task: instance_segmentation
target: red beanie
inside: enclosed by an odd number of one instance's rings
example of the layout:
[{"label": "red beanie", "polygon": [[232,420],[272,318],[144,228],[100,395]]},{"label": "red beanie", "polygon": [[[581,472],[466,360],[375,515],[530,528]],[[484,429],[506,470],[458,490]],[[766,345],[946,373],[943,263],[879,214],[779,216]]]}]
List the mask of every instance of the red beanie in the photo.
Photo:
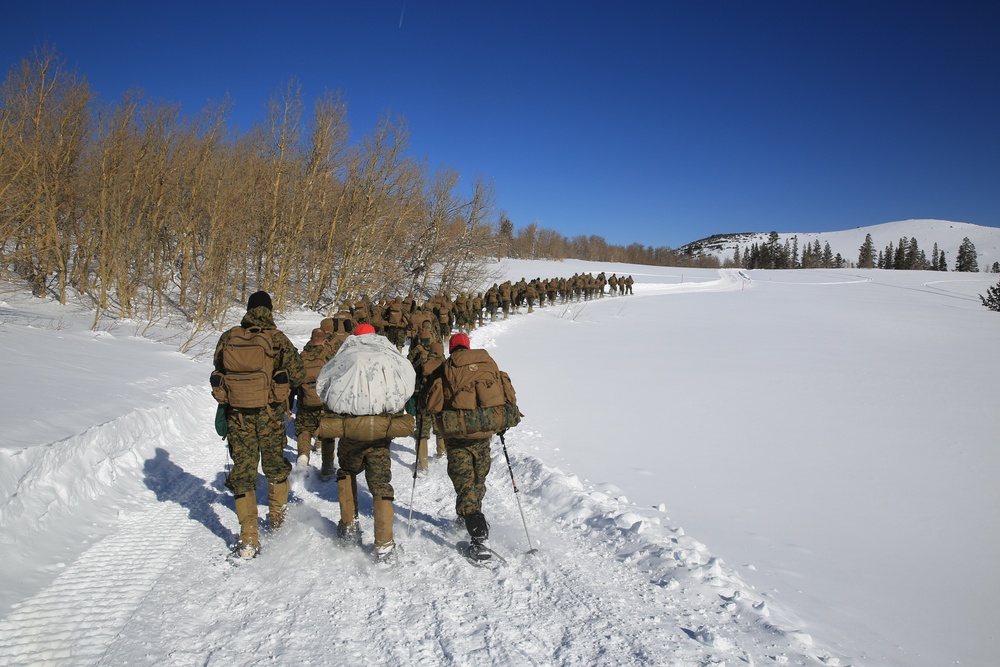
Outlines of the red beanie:
[{"label": "red beanie", "polygon": [[450,338],[449,347],[449,354],[453,353],[456,349],[460,348],[471,349],[471,345],[469,337],[463,333],[456,333]]},{"label": "red beanie", "polygon": [[370,324],[364,323],[359,325],[353,330],[353,334],[356,335],[370,334],[375,333],[375,328]]}]

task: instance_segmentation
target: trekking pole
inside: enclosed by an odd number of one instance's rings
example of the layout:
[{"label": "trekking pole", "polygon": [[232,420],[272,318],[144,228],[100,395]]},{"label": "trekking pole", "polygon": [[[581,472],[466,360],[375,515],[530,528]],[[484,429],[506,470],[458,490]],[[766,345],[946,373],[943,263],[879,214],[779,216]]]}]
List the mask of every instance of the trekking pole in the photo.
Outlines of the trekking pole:
[{"label": "trekking pole", "polygon": [[503,451],[510,475],[519,511],[521,516],[529,546],[528,554],[535,554],[538,550],[531,545],[533,545],[528,529],[520,499],[519,498],[519,490],[517,486],[506,446],[503,432],[500,432],[499,435]]},{"label": "trekking pole", "polygon": [[409,507],[409,511],[407,521],[407,538],[411,533],[411,524],[413,509],[413,505],[416,482],[418,474],[418,467],[420,440],[422,435],[423,413],[418,411],[416,434],[415,432],[415,460],[413,466],[413,481],[411,489],[411,495]]}]

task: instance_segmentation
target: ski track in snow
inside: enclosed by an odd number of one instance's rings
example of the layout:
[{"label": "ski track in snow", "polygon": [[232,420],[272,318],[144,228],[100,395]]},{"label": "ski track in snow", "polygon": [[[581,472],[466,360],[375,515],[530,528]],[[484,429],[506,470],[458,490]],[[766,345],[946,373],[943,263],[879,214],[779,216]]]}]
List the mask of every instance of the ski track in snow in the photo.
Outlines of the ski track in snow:
[{"label": "ski track in snow", "polygon": [[[131,494],[106,536],[87,548],[54,579],[0,620],[0,665],[249,665],[263,662],[292,665],[361,664],[384,665],[607,665],[842,664],[843,658],[814,643],[776,601],[757,594],[726,565],[656,509],[635,507],[613,490],[586,488],[579,480],[517,450],[545,435],[519,427],[506,438],[528,526],[539,552],[531,554],[502,451],[497,441],[484,509],[491,523],[491,545],[509,561],[495,570],[471,566],[454,548],[466,535],[454,529],[454,494],[442,460],[432,459],[430,476],[416,479],[411,536],[407,536],[413,440],[398,438],[393,447],[397,540],[403,549],[395,566],[374,565],[371,558],[371,500],[363,479],[358,481],[365,547],[344,548],[336,541],[336,484],[295,468],[287,523],[278,536],[262,532],[263,550],[258,559],[233,566],[225,558],[238,530],[230,493],[222,486],[224,449],[210,427],[215,406],[204,386],[175,389],[162,409],[140,410],[78,436],[71,451],[120,450],[99,459],[118,462],[88,488],[89,498]],[[0,527],[13,524],[23,512],[51,513],[54,522],[73,520],[72,496],[47,485],[19,484],[16,507],[2,508]],[[734,271],[721,271],[720,280],[650,289],[651,294],[680,289],[742,290],[744,279]],[[257,494],[262,523],[266,514],[266,485],[261,476]],[[290,441],[285,455],[294,460],[294,443]]]}]

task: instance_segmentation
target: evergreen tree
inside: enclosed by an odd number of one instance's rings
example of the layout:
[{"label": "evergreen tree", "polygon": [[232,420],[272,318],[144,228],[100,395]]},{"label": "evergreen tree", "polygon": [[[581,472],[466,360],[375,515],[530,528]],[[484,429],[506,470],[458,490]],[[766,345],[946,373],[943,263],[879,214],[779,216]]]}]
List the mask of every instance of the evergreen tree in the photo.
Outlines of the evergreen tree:
[{"label": "evergreen tree", "polygon": [[859,249],[858,268],[874,268],[875,261],[873,241],[870,233],[868,233],[863,244]]},{"label": "evergreen tree", "polygon": [[944,272],[948,271],[945,253],[943,250],[940,252],[938,268],[936,270]]},{"label": "evergreen tree", "polygon": [[992,266],[992,272],[995,273],[1000,273],[1000,262],[995,262]]},{"label": "evergreen tree", "polygon": [[896,267],[894,263],[895,253],[894,247],[891,242],[886,248],[884,254],[884,269],[895,269]]},{"label": "evergreen tree", "polygon": [[939,249],[937,243],[935,242],[933,247],[931,265],[931,270],[935,271],[939,271]]},{"label": "evergreen tree", "polygon": [[899,244],[895,250],[894,259],[894,264],[893,268],[897,270],[902,270],[907,268],[905,248],[908,244],[908,239],[904,236],[899,240]]},{"label": "evergreen tree", "polygon": [[923,268],[923,262],[921,258],[921,252],[918,246],[917,239],[914,237],[910,239],[906,249],[905,260],[906,268],[910,270],[917,270]]},{"label": "evergreen tree", "polygon": [[987,288],[987,296],[979,295],[980,298],[984,306],[993,311],[1000,312],[1000,282],[995,286]]},{"label": "evergreen tree", "polygon": [[962,242],[959,248],[957,257],[955,270],[962,272],[979,272],[976,250],[974,245],[967,236]]},{"label": "evergreen tree", "polygon": [[833,268],[833,255],[831,247],[829,243],[830,242],[826,242],[823,249],[822,260],[822,264],[823,268]]},{"label": "evergreen tree", "polygon": [[885,264],[883,251],[879,251],[877,261],[877,268],[881,269],[885,269]]}]

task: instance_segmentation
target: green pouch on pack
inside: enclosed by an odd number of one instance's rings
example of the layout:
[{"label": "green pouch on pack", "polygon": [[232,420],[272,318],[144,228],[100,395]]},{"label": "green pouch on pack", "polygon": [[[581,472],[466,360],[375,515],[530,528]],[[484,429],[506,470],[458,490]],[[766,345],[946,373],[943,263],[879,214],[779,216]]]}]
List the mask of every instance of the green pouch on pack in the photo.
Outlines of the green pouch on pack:
[{"label": "green pouch on pack", "polygon": [[220,404],[217,409],[215,420],[215,429],[220,437],[225,438],[228,433],[228,424],[226,416],[226,405]]}]

